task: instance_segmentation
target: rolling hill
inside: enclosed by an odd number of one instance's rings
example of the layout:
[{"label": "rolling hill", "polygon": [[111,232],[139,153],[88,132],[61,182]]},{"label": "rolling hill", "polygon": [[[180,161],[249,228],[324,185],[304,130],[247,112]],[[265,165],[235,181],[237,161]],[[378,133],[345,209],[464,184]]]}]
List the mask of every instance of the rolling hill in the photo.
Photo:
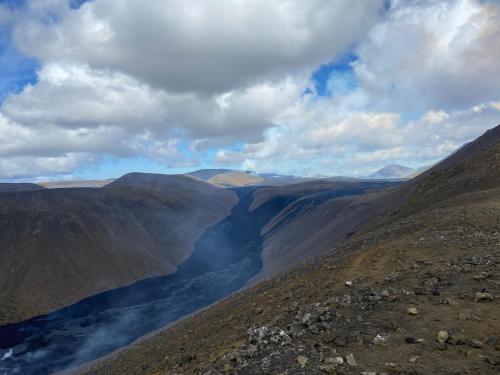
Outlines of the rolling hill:
[{"label": "rolling hill", "polygon": [[234,187],[241,186],[254,185],[262,182],[263,178],[257,175],[252,174],[244,172],[234,171],[216,175],[207,180],[210,182],[219,185],[223,186]]}]

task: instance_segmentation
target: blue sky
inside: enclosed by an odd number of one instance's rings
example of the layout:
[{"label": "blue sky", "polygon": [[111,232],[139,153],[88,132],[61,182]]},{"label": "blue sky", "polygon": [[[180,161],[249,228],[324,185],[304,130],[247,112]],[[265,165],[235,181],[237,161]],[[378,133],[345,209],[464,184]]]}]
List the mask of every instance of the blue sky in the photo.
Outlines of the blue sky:
[{"label": "blue sky", "polygon": [[7,95],[19,92],[26,84],[34,84],[36,81],[36,71],[38,64],[36,60],[27,57],[20,53],[13,45],[10,38],[10,29],[7,27],[0,30],[0,64],[1,68],[0,75],[0,104],[4,100]]},{"label": "blue sky", "polygon": [[[337,59],[321,66],[317,70],[313,72],[312,77],[314,81],[318,96],[329,96],[335,93],[346,94],[350,91],[356,88],[356,83],[352,73],[352,68],[351,64],[356,60],[356,55],[352,52],[348,52]],[[342,83],[342,85],[338,85],[339,90],[332,90],[332,87],[328,87],[328,81]]]},{"label": "blue sky", "polygon": [[500,39],[500,3],[474,0],[393,2],[383,0],[361,1],[354,6],[349,0],[278,0],[271,4],[258,0],[246,3],[194,1],[187,6],[172,0],[92,0],[14,1],[0,0],[0,180],[26,180],[116,177],[130,171],[177,173],[199,168],[223,167],[271,172],[316,175],[366,175],[387,164],[397,163],[415,167],[430,165],[500,121],[500,79],[496,71],[500,49],[494,42]]}]

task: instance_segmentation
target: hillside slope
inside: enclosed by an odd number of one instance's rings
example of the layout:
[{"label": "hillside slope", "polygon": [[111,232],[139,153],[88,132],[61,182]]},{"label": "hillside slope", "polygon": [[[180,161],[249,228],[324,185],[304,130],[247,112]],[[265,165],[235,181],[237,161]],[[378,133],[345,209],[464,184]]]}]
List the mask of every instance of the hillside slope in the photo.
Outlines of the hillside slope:
[{"label": "hillside slope", "polygon": [[223,186],[242,186],[253,185],[263,181],[262,177],[248,173],[235,171],[231,171],[233,172],[229,172],[216,175],[207,180],[212,183]]},{"label": "hillside slope", "polygon": [[195,241],[206,228],[224,218],[238,199],[233,192],[187,176],[176,176],[141,174],[129,174],[100,189],[59,189],[0,194],[0,241],[2,248],[0,255],[0,324],[19,320],[55,309],[101,291],[125,285],[144,278],[173,272],[192,252]]},{"label": "hillside slope", "polygon": [[327,253],[333,247],[346,239],[365,222],[387,207],[375,204],[380,196],[388,193],[392,187],[400,184],[395,182],[339,181],[320,180],[316,181],[280,187],[270,187],[259,189],[255,194],[255,198],[251,208],[256,209],[266,202],[274,200],[288,200],[288,204],[264,227],[262,233],[264,244],[262,255],[263,261],[263,268],[254,281],[265,279],[313,257]]},{"label": "hillside slope", "polygon": [[500,321],[497,316],[500,306],[500,169],[500,127],[497,127],[435,167],[390,193],[379,197],[380,204],[391,202],[386,213],[377,215],[359,231],[325,257],[315,259],[233,296],[85,370],[86,374],[305,374],[341,373],[346,374],[374,373],[409,374],[497,374],[500,370]]},{"label": "hillside slope", "polygon": [[218,175],[221,174],[227,173],[233,171],[230,169],[202,169],[194,171],[186,173],[186,174],[206,181],[213,177]]},{"label": "hillside slope", "polygon": [[0,183],[0,193],[11,192],[27,191],[36,190],[43,190],[46,188],[44,187],[36,184],[30,183]]}]

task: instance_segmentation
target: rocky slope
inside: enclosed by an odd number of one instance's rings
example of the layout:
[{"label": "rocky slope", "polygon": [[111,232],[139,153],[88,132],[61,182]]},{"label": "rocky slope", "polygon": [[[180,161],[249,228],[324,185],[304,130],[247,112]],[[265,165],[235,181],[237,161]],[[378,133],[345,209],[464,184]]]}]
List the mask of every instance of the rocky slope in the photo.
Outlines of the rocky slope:
[{"label": "rocky slope", "polygon": [[500,303],[500,127],[497,127],[435,167],[397,189],[375,199],[387,209],[376,215],[326,256],[312,260],[233,296],[123,351],[80,372],[90,374],[323,374],[498,374],[500,370],[500,320],[498,316]]},{"label": "rocky slope", "polygon": [[55,309],[101,291],[125,285],[144,278],[173,272],[192,252],[194,243],[205,229],[225,217],[237,201],[236,195],[230,191],[191,177],[182,175],[176,176],[141,174],[129,174],[100,189],[63,189],[28,191],[0,194],[0,241],[2,248],[0,254],[0,324],[20,320]]}]

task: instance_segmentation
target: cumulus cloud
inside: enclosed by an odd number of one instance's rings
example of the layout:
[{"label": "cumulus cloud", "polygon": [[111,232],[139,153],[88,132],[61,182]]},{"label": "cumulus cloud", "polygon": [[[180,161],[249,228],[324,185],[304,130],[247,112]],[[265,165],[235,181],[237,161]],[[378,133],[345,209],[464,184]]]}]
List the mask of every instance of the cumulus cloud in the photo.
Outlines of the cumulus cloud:
[{"label": "cumulus cloud", "polygon": [[55,157],[36,157],[26,156],[14,157],[6,159],[0,159],[0,173],[3,179],[14,179],[40,177],[42,181],[49,179],[53,176],[70,175],[78,168],[93,161],[93,157],[87,154],[73,153],[62,155]]},{"label": "cumulus cloud", "polygon": [[[28,16],[19,22],[14,32],[14,41],[24,53],[45,62],[56,60],[84,61],[93,67],[117,70],[132,75],[155,87],[160,87],[173,92],[198,92],[207,94],[222,93],[266,81],[278,80],[294,71],[309,70],[332,60],[363,35],[378,18],[383,6],[383,0],[365,0],[354,2],[347,0],[282,0],[269,2],[264,0],[240,1],[197,0],[191,1],[126,0],[118,1],[96,0],[84,4],[77,10],[70,9],[63,1],[42,1],[43,7],[38,0],[30,2]],[[46,13],[53,13],[61,22],[47,22]]]},{"label": "cumulus cloud", "polygon": [[[0,106],[0,178],[71,173],[101,160],[103,156],[129,157],[144,156],[170,166],[193,166],[210,163],[267,171],[324,174],[365,174],[384,163],[402,162],[414,166],[433,162],[500,121],[500,76],[496,73],[500,51],[500,4],[475,0],[407,1],[291,0],[185,1],[161,0],[92,0],[73,10],[67,0],[30,0],[23,8],[9,9],[0,5],[0,24],[8,21],[12,29],[12,42],[22,53],[39,61],[36,82],[7,97]],[[328,97],[318,96],[311,73],[349,52],[355,58],[347,69],[332,71],[325,84]]]},{"label": "cumulus cloud", "polygon": [[433,109],[462,109],[500,97],[500,76],[498,72],[498,59],[500,55],[500,7],[498,3],[490,3],[471,0],[415,1],[405,1],[395,0],[386,20],[376,25],[368,34],[364,41],[356,48],[358,59],[354,64],[354,71],[360,84],[374,99],[372,105],[402,111],[419,111]]},{"label": "cumulus cloud", "polygon": [[66,129],[50,125],[42,125],[35,127],[24,126],[5,117],[0,114],[0,143],[2,146],[0,149],[0,157],[29,156],[35,156],[52,157],[71,152],[106,152],[110,144],[117,143],[116,147],[120,147],[118,142],[123,136],[123,131],[118,128],[99,127],[95,129],[80,128]]},{"label": "cumulus cloud", "polygon": [[[416,167],[428,165],[450,154],[466,142],[473,139],[492,126],[500,122],[500,113],[498,102],[488,102],[465,110],[445,112],[429,111],[410,121],[403,121],[398,113],[386,112],[351,111],[343,114],[335,112],[335,106],[328,106],[329,99],[320,104],[304,100],[289,114],[294,120],[283,118],[284,124],[277,126],[266,132],[263,142],[247,144],[242,151],[220,150],[214,160],[221,165],[229,165],[237,163],[263,171],[276,171],[276,165],[282,166],[281,172],[321,175],[341,174],[346,175],[367,175],[385,164],[397,162]],[[295,162],[287,163],[288,159]]]},{"label": "cumulus cloud", "polygon": [[165,116],[165,94],[151,89],[137,80],[122,74],[114,72],[94,70],[85,65],[70,63],[49,63],[41,68],[37,75],[38,81],[35,85],[28,84],[20,94],[9,97],[3,104],[2,109],[5,115],[16,121],[27,125],[42,124],[50,124],[57,125],[63,128],[72,128],[84,126],[88,128],[98,127],[104,125],[130,127],[136,126],[141,127],[140,123],[154,125]]},{"label": "cumulus cloud", "polygon": [[2,106],[3,115],[16,122],[30,127],[53,126],[63,129],[86,129],[90,132],[104,127],[133,135],[144,130],[155,133],[158,137],[166,136],[181,130],[186,135],[192,138],[225,138],[229,141],[236,139],[255,138],[259,132],[272,125],[273,116],[299,97],[308,84],[308,80],[289,77],[273,84],[264,83],[210,97],[199,96],[192,94],[174,94],[158,89],[154,89],[133,77],[117,72],[92,69],[87,65],[72,63],[49,63],[38,71],[36,84],[26,86],[21,93],[7,97]]},{"label": "cumulus cloud", "polygon": [[500,77],[497,73],[500,53],[500,7],[498,3],[467,0],[455,1],[393,1],[384,19],[372,28],[355,48],[356,59],[351,65],[352,71],[332,72],[326,85],[332,96],[328,98],[301,98],[277,117],[275,128],[265,133],[264,141],[247,145],[242,151],[221,150],[215,157],[220,164],[236,161],[265,170],[276,170],[276,165],[284,165],[286,160],[297,161],[288,165],[288,171],[312,171],[318,173],[366,174],[386,163],[400,162],[415,166],[429,164],[449,154],[487,129],[500,123],[500,108],[497,104],[500,97]]}]

